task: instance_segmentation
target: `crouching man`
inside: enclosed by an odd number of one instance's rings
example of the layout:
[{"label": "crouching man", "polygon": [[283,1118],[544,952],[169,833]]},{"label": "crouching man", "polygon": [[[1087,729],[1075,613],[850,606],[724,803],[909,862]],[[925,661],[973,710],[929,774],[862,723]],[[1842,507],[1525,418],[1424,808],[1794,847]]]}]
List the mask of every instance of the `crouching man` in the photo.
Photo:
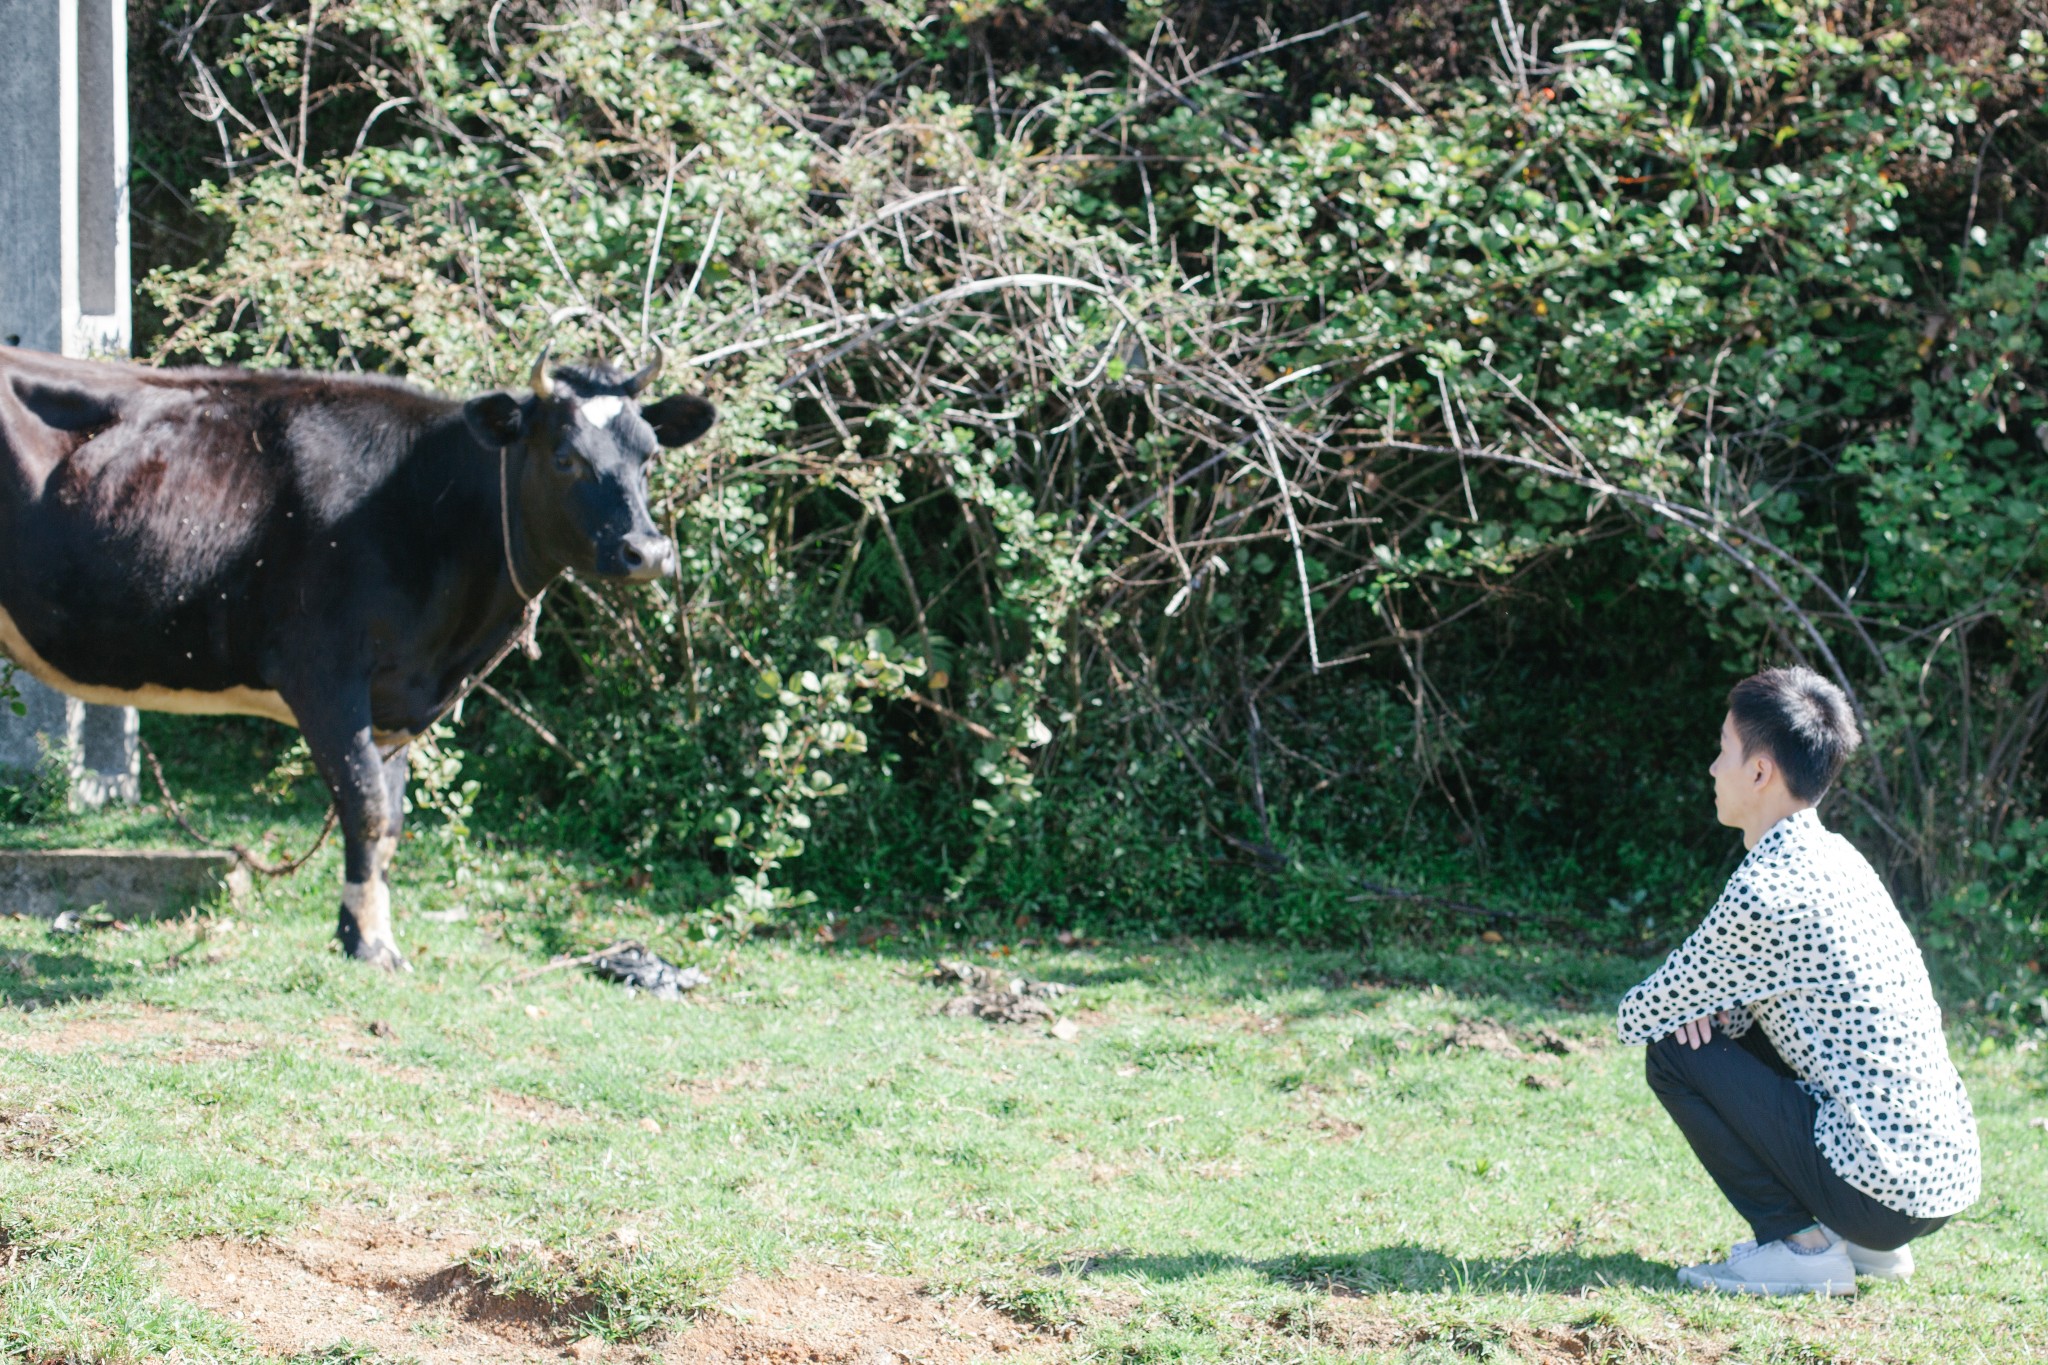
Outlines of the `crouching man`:
[{"label": "crouching man", "polygon": [[1896,1280],[1912,1273],[1910,1244],[1973,1203],[1980,1190],[1979,1148],[1972,1108],[1948,1053],[1923,960],[1876,872],[1848,842],[1823,827],[1814,808],[1861,739],[1843,692],[1808,669],[1760,672],[1733,687],[1712,774],[1719,822],[1742,830],[1748,853],[1701,924],[1653,975],[1629,992],[1618,1009],[1622,1041],[1647,1044],[1647,1081],[1723,1194],[1750,1226],[1754,1240],[1737,1243],[1726,1260],[1683,1268],[1680,1280],[1698,1289],[1754,1294],[1851,1294],[1858,1274]]}]

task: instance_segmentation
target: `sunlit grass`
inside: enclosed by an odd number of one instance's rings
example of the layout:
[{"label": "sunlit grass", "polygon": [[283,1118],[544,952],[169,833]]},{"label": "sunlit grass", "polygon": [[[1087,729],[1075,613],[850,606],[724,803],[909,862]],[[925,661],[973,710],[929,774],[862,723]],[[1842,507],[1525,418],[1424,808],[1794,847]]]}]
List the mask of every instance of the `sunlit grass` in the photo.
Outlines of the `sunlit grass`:
[{"label": "sunlit grass", "polygon": [[[1589,1332],[1658,1353],[2019,1360],[2048,1340],[2041,1253],[2044,1224],[2039,1058],[2003,1051],[1966,1061],[1989,1151],[1986,1201],[1925,1246],[1921,1279],[1844,1304],[1738,1305],[1678,1293],[1669,1270],[1741,1234],[1640,1084],[1637,1052],[1604,1044],[1606,1019],[1548,1003],[1619,986],[1634,964],[1510,949],[1467,956],[1408,953],[1358,961],[1211,944],[1134,945],[1021,955],[1030,970],[1077,983],[1077,1039],[932,1016],[937,997],[904,957],[763,943],[700,957],[717,979],[690,1005],[661,1005],[566,971],[520,977],[544,959],[503,935],[530,893],[569,895],[586,871],[529,860],[475,900],[470,921],[406,927],[418,970],[397,979],[355,968],[327,950],[329,888],[314,873],[244,915],[57,941],[32,921],[0,921],[10,1010],[0,1020],[0,1111],[49,1116],[45,1128],[10,1127],[0,1200],[17,1267],[5,1282],[4,1341],[125,1360],[180,1347],[189,1359],[248,1360],[229,1328],[154,1295],[149,1253],[183,1237],[280,1233],[338,1203],[453,1224],[546,1253],[525,1268],[590,1280],[592,1248],[624,1221],[658,1254],[622,1299],[680,1309],[704,1301],[705,1266],[765,1268],[809,1257],[839,1258],[966,1288],[1069,1334],[1072,1353],[1122,1359],[1310,1359],[1443,1350],[1517,1352],[1518,1332]],[[1524,1037],[1549,1027],[1586,1050],[1512,1058],[1443,1045],[1452,1024],[1485,1015]],[[630,909],[605,908],[585,931],[629,925]],[[413,908],[443,899],[415,884]]]},{"label": "sunlit grass", "polygon": [[[824,1258],[972,1291],[1045,1330],[1070,1359],[1150,1361],[1539,1358],[1961,1361],[2030,1359],[2048,1351],[2048,1131],[2042,1054],[1956,1040],[1986,1140],[1986,1198],[1922,1247],[1920,1277],[1839,1303],[1738,1303],[1679,1292],[1670,1272],[1744,1234],[1641,1084],[1639,1050],[1611,1045],[1606,1007],[1644,964],[1529,944],[1322,954],[1196,941],[1001,950],[1021,969],[1080,987],[1059,1004],[1079,1036],[935,1016],[921,948],[697,943],[642,908],[643,888],[572,858],[491,851],[462,888],[436,839],[418,838],[399,865],[400,936],[417,970],[399,978],[357,968],[330,951],[335,853],[239,912],[60,939],[34,921],[0,919],[0,1266],[0,1360],[260,1360],[236,1327],[165,1294],[152,1257],[184,1237],[281,1235],[340,1205],[475,1234],[479,1274],[597,1312],[610,1335],[629,1336],[712,1303],[725,1276]],[[549,953],[631,932],[714,977],[686,1004],[660,1004],[546,963]],[[1446,1045],[1455,1025],[1485,1018],[1521,1057]],[[308,802],[290,813],[292,837],[318,827]],[[460,922],[419,918],[461,905]]]}]

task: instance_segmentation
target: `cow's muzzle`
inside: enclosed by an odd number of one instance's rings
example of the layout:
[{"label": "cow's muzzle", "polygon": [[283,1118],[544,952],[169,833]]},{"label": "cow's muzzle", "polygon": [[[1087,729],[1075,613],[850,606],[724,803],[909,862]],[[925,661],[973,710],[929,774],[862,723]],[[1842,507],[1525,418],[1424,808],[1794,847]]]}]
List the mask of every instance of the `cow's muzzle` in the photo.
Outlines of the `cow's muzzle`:
[{"label": "cow's muzzle", "polygon": [[676,569],[676,551],[673,541],[657,533],[640,533],[626,536],[618,548],[616,576],[628,582],[646,582],[673,575]]}]

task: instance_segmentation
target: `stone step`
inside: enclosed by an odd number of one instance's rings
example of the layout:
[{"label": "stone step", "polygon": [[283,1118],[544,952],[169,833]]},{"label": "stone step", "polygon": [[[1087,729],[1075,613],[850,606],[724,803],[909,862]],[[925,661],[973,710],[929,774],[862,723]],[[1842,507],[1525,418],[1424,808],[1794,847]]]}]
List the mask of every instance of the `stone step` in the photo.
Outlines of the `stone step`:
[{"label": "stone step", "polygon": [[233,853],[223,851],[99,849],[25,850],[0,850],[0,912],[52,919],[66,911],[84,912],[95,910],[128,921],[174,917],[219,902],[224,892],[229,905],[241,905],[251,891],[251,874]]}]

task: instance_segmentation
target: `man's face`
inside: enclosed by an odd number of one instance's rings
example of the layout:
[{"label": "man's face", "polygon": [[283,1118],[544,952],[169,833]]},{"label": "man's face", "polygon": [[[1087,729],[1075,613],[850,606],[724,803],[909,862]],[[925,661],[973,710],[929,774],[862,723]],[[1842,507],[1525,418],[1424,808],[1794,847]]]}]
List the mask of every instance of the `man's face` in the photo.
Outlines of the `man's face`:
[{"label": "man's face", "polygon": [[1724,825],[1742,827],[1761,796],[1764,783],[1760,780],[1759,763],[1744,756],[1742,743],[1730,714],[1724,717],[1720,730],[1719,751],[1709,770],[1714,786],[1717,819]]}]

